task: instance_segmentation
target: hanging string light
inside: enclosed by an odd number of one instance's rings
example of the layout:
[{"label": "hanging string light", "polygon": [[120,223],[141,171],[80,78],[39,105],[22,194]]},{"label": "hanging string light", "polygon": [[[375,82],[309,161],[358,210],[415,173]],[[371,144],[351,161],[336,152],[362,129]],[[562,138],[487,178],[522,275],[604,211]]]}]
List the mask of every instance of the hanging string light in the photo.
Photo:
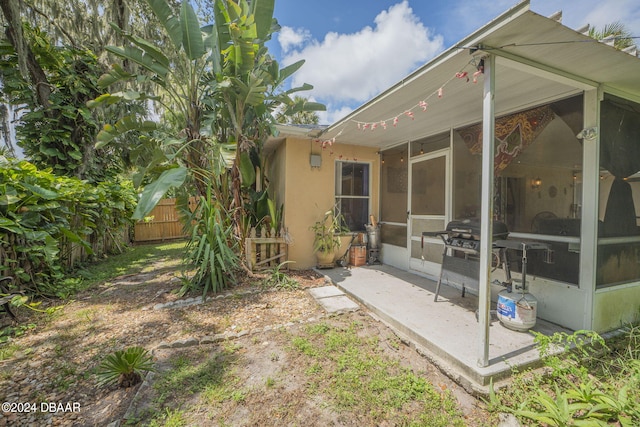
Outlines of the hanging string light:
[{"label": "hanging string light", "polygon": [[351,122],[355,123],[358,129],[363,131],[368,130],[374,131],[380,126],[386,130],[388,121],[392,122],[393,128],[399,125],[401,117],[407,117],[414,121],[415,117],[415,110],[427,111],[429,106],[428,100],[433,97],[442,98],[445,96],[445,87],[454,80],[463,80],[466,82],[470,82],[469,73],[466,68],[473,66],[477,70],[473,75],[473,82],[477,84],[477,77],[484,72],[484,67],[482,59],[479,65],[476,65],[475,57],[459,71],[441,85],[437,89],[415,105],[408,109],[402,112],[385,119],[374,122],[367,122],[352,120]]},{"label": "hanging string light", "polygon": [[[365,131],[375,131],[381,128],[386,131],[390,121],[394,128],[398,127],[401,118],[406,117],[412,120],[416,119],[415,109],[423,112],[427,112],[430,106],[428,100],[434,97],[441,99],[445,96],[445,87],[455,80],[463,80],[467,83],[471,81],[467,68],[472,67],[476,70],[473,74],[473,83],[477,83],[479,77],[484,71],[484,60],[481,59],[478,64],[473,57],[461,70],[457,72],[434,91],[421,100],[414,106],[390,117],[372,122],[367,122],[352,120],[344,124],[338,133],[330,139],[320,140],[315,140],[324,148],[332,146],[350,123],[355,123],[358,130]],[[419,154],[424,154],[422,146]],[[405,161],[402,156],[400,161]]]}]

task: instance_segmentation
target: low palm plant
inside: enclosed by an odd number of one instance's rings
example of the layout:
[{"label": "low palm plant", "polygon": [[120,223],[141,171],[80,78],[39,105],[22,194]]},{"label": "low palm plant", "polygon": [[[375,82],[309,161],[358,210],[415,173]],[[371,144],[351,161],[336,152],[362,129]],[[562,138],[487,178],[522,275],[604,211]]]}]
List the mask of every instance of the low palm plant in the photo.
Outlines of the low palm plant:
[{"label": "low palm plant", "polygon": [[153,371],[153,361],[152,357],[147,350],[141,347],[131,347],[124,350],[117,351],[107,356],[100,365],[97,373],[99,385],[116,383],[121,387],[130,387],[141,382],[141,372]]}]

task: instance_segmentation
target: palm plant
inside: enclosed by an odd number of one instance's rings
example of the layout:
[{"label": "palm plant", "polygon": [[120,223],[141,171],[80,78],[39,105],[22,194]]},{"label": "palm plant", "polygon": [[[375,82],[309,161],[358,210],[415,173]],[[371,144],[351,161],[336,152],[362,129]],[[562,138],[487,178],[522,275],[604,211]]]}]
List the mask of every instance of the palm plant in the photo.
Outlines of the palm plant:
[{"label": "palm plant", "polygon": [[632,34],[623,23],[617,21],[606,25],[601,30],[597,30],[595,27],[589,29],[589,37],[602,41],[613,38],[613,46],[620,50],[625,49],[634,45]]},{"label": "palm plant", "polygon": [[141,372],[153,371],[153,361],[152,357],[147,350],[141,347],[131,347],[124,350],[117,351],[105,358],[99,367],[97,373],[99,386],[112,383],[116,383],[121,387],[130,387],[141,382]]}]

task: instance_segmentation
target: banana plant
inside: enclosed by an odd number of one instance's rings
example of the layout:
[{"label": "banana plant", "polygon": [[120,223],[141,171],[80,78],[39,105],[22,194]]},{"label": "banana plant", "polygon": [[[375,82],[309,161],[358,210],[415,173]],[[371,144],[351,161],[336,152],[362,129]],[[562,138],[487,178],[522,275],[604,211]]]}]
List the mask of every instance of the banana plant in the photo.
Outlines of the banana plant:
[{"label": "banana plant", "polygon": [[[279,27],[273,16],[274,0],[214,0],[214,23],[203,27],[189,1],[183,0],[178,10],[174,10],[167,0],[146,0],[167,34],[171,44],[166,47],[115,28],[129,44],[121,47],[107,47],[108,51],[124,60],[137,64],[142,71],[136,74],[128,72],[120,65],[115,65],[97,81],[102,88],[118,88],[114,92],[101,95],[88,104],[93,108],[129,100],[153,102],[162,120],[156,121],[135,114],[103,127],[97,138],[97,147],[107,144],[129,132],[142,132],[141,144],[153,143],[153,147],[133,151],[152,153],[152,157],[147,159],[144,172],[155,172],[155,180],[145,186],[133,217],[138,220],[144,218],[169,189],[184,187],[185,183],[193,183],[200,199],[215,201],[215,209],[201,210],[209,217],[201,219],[191,235],[193,246],[207,236],[214,236],[217,243],[225,242],[229,250],[240,252],[250,224],[245,220],[257,179],[255,169],[260,165],[262,142],[274,132],[274,113],[278,108],[292,114],[301,110],[315,111],[325,109],[320,103],[296,102],[291,98],[292,93],[313,88],[307,84],[287,90],[282,89],[285,80],[303,65],[301,61],[283,68],[269,55],[265,44]],[[191,256],[191,263],[198,263],[196,281],[204,288],[219,289],[219,275],[237,261],[219,245],[214,245],[209,257]],[[221,214],[229,218],[230,227],[219,228]],[[137,90],[139,83],[145,83],[142,87],[155,87],[153,94]],[[211,265],[205,265],[205,258],[217,261]],[[143,182],[139,174],[136,181]]]},{"label": "banana plant", "polygon": [[[116,63],[98,82],[101,88],[118,87],[118,91],[104,94],[87,104],[92,108],[129,100],[151,101],[167,121],[176,124],[172,129],[135,114],[123,118],[116,123],[106,124],[97,137],[97,147],[103,146],[131,131],[141,132],[172,143],[164,156],[154,155],[154,171],[159,174],[153,184],[145,187],[133,219],[142,219],[169,188],[182,186],[187,179],[193,181],[200,195],[204,195],[212,174],[228,174],[233,196],[227,208],[241,216],[244,202],[243,189],[250,185],[246,180],[253,179],[247,169],[245,153],[255,147],[260,151],[261,144],[273,131],[273,113],[278,107],[291,114],[302,110],[311,111],[324,110],[324,105],[310,102],[294,102],[290,94],[313,87],[307,84],[284,91],[281,87],[286,79],[303,65],[304,60],[280,69],[278,64],[267,52],[265,44],[279,28],[273,16],[274,0],[214,0],[214,25],[201,26],[197,15],[188,1],[182,1],[179,11],[173,9],[167,0],[146,0],[171,40],[171,46],[162,46],[115,28],[129,45],[120,47],[109,46],[107,50],[124,60],[136,63],[143,71],[137,74],[129,73]],[[144,93],[136,89],[136,83],[152,83],[156,93]]]}]

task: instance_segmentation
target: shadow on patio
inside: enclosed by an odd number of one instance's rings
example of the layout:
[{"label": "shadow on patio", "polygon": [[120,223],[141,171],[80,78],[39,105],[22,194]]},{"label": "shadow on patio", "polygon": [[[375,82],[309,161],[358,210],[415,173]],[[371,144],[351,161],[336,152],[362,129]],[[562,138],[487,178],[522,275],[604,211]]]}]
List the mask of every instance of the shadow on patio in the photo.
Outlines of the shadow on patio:
[{"label": "shadow on patio", "polygon": [[[466,388],[484,394],[492,377],[494,382],[510,376],[512,367],[526,367],[539,363],[539,355],[534,343],[534,336],[528,332],[519,332],[507,329],[492,315],[489,339],[489,367],[479,367],[477,362],[481,355],[480,330],[475,313],[478,303],[477,296],[468,294],[463,298],[460,291],[443,283],[440,290],[438,302],[434,302],[436,282],[420,276],[385,265],[375,265],[351,268],[337,268],[319,271],[350,296],[364,305],[374,314],[417,345],[428,351],[424,354],[440,367],[447,374]],[[571,332],[554,324],[538,319],[533,331],[549,335],[558,331]]]}]

